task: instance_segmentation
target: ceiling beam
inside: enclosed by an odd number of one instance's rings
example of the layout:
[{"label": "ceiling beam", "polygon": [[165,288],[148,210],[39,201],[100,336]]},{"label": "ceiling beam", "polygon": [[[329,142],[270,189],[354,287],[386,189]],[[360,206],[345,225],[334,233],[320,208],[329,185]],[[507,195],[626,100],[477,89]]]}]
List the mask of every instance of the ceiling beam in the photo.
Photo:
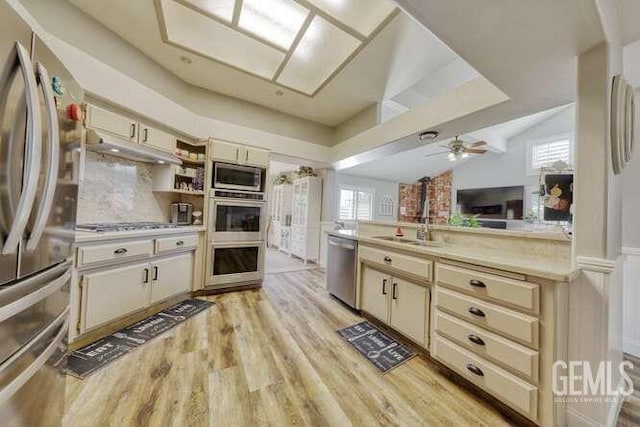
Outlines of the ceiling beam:
[{"label": "ceiling beam", "polygon": [[232,26],[237,27],[238,27],[240,17],[241,9],[242,11],[243,0],[236,0],[234,6],[233,16],[232,21]]},{"label": "ceiling beam", "polygon": [[276,82],[286,65],[289,61],[307,30],[311,24],[313,20],[316,15],[314,12],[310,12],[307,16],[291,45],[287,54],[276,71],[272,79],[273,82]]},{"label": "ceiling beam", "polygon": [[293,0],[301,5],[310,10],[315,14],[320,16],[324,19],[362,42],[363,42],[368,38],[365,35],[338,20],[326,12],[316,6],[310,2],[306,0]]}]

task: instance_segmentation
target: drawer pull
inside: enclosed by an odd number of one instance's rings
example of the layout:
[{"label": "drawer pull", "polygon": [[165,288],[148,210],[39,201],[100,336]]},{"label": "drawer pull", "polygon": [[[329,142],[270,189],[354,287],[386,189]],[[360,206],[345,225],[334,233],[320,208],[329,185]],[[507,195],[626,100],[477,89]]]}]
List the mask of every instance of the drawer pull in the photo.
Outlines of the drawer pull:
[{"label": "drawer pull", "polygon": [[468,312],[476,316],[481,317],[485,317],[485,313],[481,310],[474,307],[470,307],[468,310]]},{"label": "drawer pull", "polygon": [[469,341],[475,344],[483,346],[485,345],[485,342],[479,337],[475,335],[471,334],[470,333],[467,337]]},{"label": "drawer pull", "polygon": [[387,279],[383,279],[382,284],[382,293],[383,295],[387,295],[386,289]]},{"label": "drawer pull", "polygon": [[392,262],[392,260],[390,256],[385,256],[384,259],[385,262]]},{"label": "drawer pull", "polygon": [[397,300],[397,283],[393,283],[392,294],[392,299]]},{"label": "drawer pull", "polygon": [[176,246],[182,246],[184,245],[184,241],[182,240],[176,242]]},{"label": "drawer pull", "polygon": [[470,363],[466,365],[467,370],[468,370],[475,375],[482,377],[484,376],[484,374],[482,370],[476,366]]},{"label": "drawer pull", "polygon": [[112,252],[116,255],[119,255],[127,253],[129,251],[125,248],[119,248],[115,250]]},{"label": "drawer pull", "polygon": [[481,288],[486,288],[486,285],[481,281],[474,279],[473,279],[469,281],[469,284],[474,287]]}]

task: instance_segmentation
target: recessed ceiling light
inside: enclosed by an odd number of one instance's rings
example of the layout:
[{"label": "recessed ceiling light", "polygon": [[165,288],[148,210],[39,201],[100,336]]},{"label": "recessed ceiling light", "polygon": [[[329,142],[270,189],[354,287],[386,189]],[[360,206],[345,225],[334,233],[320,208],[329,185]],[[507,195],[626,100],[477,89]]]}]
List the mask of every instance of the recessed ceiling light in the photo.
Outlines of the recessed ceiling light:
[{"label": "recessed ceiling light", "polygon": [[259,0],[243,0],[238,26],[247,31],[265,40],[285,49],[289,49],[300,29],[310,11],[293,0],[273,0],[269,1]]},{"label": "recessed ceiling light", "polygon": [[436,139],[439,135],[439,132],[435,131],[427,131],[420,133],[418,136],[419,140],[423,141],[426,140],[432,140]]},{"label": "recessed ceiling light", "polygon": [[110,151],[116,153],[118,153],[120,150],[116,148],[111,148]]},{"label": "recessed ceiling light", "polygon": [[276,90],[275,93],[276,96],[283,96],[283,94],[284,94],[282,90]]},{"label": "recessed ceiling light", "polygon": [[189,58],[185,56],[181,56],[180,59],[182,63],[187,64],[187,65],[192,63],[192,60]]},{"label": "recessed ceiling light", "polygon": [[157,163],[160,164],[164,164],[167,163],[163,160],[157,160]]}]

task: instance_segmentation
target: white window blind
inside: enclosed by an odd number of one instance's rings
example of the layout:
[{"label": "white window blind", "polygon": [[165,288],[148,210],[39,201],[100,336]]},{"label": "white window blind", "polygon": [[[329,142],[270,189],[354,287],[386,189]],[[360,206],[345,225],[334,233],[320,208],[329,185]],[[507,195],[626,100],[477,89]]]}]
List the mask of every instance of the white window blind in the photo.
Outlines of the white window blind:
[{"label": "white window blind", "polygon": [[571,139],[564,139],[562,140],[540,144],[533,145],[531,148],[531,159],[530,168],[535,171],[541,168],[548,167],[558,161],[563,161],[569,165],[571,162]]},{"label": "white window blind", "polygon": [[371,220],[373,217],[373,192],[368,190],[357,189],[341,188],[339,192],[339,210],[338,215],[340,220],[350,221],[361,220]]}]

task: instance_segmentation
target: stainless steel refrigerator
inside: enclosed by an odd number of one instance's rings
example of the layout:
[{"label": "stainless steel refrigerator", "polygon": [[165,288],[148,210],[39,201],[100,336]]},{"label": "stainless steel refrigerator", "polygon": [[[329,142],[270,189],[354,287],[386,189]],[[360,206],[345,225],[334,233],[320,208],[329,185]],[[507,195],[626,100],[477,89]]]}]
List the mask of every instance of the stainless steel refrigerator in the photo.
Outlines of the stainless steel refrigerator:
[{"label": "stainless steel refrigerator", "polygon": [[71,264],[72,238],[58,230],[73,227],[75,222],[78,175],[74,173],[83,127],[78,113],[84,94],[65,67],[4,0],[0,0],[0,190],[0,418],[2,425],[23,426],[57,425],[61,423],[64,407],[65,385],[64,370],[66,362]]}]

